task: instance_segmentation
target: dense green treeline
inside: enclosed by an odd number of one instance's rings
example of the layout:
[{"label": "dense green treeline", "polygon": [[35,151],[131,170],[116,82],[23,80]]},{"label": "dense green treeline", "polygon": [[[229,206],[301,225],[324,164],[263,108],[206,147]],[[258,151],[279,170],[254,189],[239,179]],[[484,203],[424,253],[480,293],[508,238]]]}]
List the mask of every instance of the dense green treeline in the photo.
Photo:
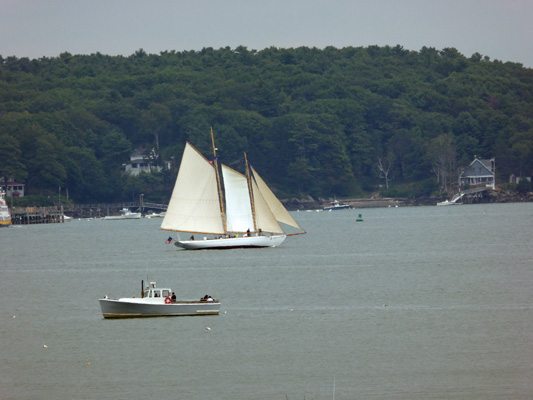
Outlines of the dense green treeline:
[{"label": "dense green treeline", "polygon": [[[531,176],[533,171],[533,71],[519,64],[494,61],[477,53],[468,58],[453,49],[424,48],[417,52],[397,47],[372,46],[365,48],[310,48],[250,50],[244,47],[181,52],[167,51],[152,56],[141,50],[128,57],[119,56],[62,54],[56,58],[31,59],[0,56],[0,175],[26,183],[29,194],[57,193],[58,187],[68,188],[70,197],[78,202],[129,200],[142,192],[149,199],[168,200],[185,141],[190,141],[205,154],[210,154],[210,126],[214,129],[220,160],[237,168],[244,153],[280,196],[354,196],[373,191],[380,185],[407,190],[410,195],[429,195],[432,191],[447,189],[456,179],[458,169],[474,158],[495,158],[500,182],[511,174]],[[128,162],[133,148],[156,149],[155,163],[174,159],[173,169],[134,178],[121,175],[121,166]]]}]

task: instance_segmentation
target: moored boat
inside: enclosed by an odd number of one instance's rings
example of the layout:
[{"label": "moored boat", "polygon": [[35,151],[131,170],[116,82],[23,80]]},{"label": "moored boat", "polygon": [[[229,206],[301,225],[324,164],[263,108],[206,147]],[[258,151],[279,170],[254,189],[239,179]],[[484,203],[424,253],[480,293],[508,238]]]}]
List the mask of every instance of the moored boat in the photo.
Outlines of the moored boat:
[{"label": "moored boat", "polygon": [[165,212],[159,213],[152,212],[152,213],[145,215],[145,218],[164,218],[165,214]]},{"label": "moored boat", "polygon": [[138,212],[131,212],[128,208],[124,208],[121,210],[119,215],[110,216],[106,216],[105,215],[104,220],[115,220],[134,219],[138,219],[142,218],[142,214]]},{"label": "moored boat", "polygon": [[0,227],[6,227],[10,226],[12,222],[11,217],[11,215],[9,209],[5,200],[5,193],[4,191],[0,189]]},{"label": "moored boat", "polygon": [[331,202],[331,206],[327,206],[322,209],[325,211],[329,211],[345,209],[349,209],[351,208],[350,205],[346,204],[341,204],[339,201],[335,199],[335,200]]},{"label": "moored boat", "polygon": [[102,313],[104,318],[129,318],[152,317],[194,316],[218,315],[220,310],[220,301],[206,295],[202,298],[198,300],[177,300],[174,293],[170,288],[160,288],[156,287],[156,282],[150,282],[150,285],[144,287],[144,282],[141,284],[142,290],[140,298],[133,297],[114,299],[106,297],[99,299]]},{"label": "moored boat", "polygon": [[458,193],[450,200],[447,199],[441,202],[438,202],[437,205],[438,206],[459,205],[462,204],[460,201],[464,195],[464,193]]}]

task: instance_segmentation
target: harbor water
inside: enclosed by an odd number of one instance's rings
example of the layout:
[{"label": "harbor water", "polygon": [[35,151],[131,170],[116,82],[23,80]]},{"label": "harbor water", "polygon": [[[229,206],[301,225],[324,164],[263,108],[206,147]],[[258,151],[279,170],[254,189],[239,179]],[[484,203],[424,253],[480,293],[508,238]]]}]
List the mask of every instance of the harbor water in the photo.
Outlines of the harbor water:
[{"label": "harbor water", "polygon": [[[321,399],[430,400],[434,399],[491,400],[529,400],[533,398],[533,203],[363,209],[292,213],[308,234],[288,238],[280,248],[188,251],[164,244],[170,233],[159,229],[161,218],[122,221],[78,220],[60,224],[14,226],[0,231],[0,399],[101,399],[266,400]],[[116,297],[140,296],[141,279],[174,289],[179,299],[198,299],[208,293],[222,301],[220,316],[103,320],[98,299],[106,295]],[[355,222],[360,213],[364,221]]]}]

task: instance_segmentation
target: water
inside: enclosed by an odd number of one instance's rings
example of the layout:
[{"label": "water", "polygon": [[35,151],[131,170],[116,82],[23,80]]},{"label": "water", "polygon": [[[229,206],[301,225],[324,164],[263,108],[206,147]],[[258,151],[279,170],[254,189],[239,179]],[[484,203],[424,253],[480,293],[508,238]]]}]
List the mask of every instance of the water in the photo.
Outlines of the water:
[{"label": "water", "polygon": [[[52,225],[16,226],[0,231],[0,399],[232,399],[459,399],[533,399],[533,314],[532,265],[533,203],[439,207],[396,208],[293,213],[308,235],[288,238],[281,248],[267,249],[186,252],[164,243],[169,233],[158,229],[161,219],[121,221],[84,220]],[[137,295],[146,278],[177,290],[178,298],[196,299],[207,293],[222,299],[221,316],[122,320],[103,320],[97,299],[107,294],[112,297]],[[360,212],[365,222],[354,222]]]}]

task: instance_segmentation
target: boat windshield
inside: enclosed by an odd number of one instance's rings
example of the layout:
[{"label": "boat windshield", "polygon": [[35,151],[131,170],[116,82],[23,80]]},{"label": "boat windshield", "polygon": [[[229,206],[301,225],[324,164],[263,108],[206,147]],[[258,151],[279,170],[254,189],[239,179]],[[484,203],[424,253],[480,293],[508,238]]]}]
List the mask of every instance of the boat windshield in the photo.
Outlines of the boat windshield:
[{"label": "boat windshield", "polygon": [[170,297],[171,293],[171,289],[152,289],[148,290],[144,290],[144,296],[145,298],[149,298],[154,297],[154,298],[161,297]]}]

